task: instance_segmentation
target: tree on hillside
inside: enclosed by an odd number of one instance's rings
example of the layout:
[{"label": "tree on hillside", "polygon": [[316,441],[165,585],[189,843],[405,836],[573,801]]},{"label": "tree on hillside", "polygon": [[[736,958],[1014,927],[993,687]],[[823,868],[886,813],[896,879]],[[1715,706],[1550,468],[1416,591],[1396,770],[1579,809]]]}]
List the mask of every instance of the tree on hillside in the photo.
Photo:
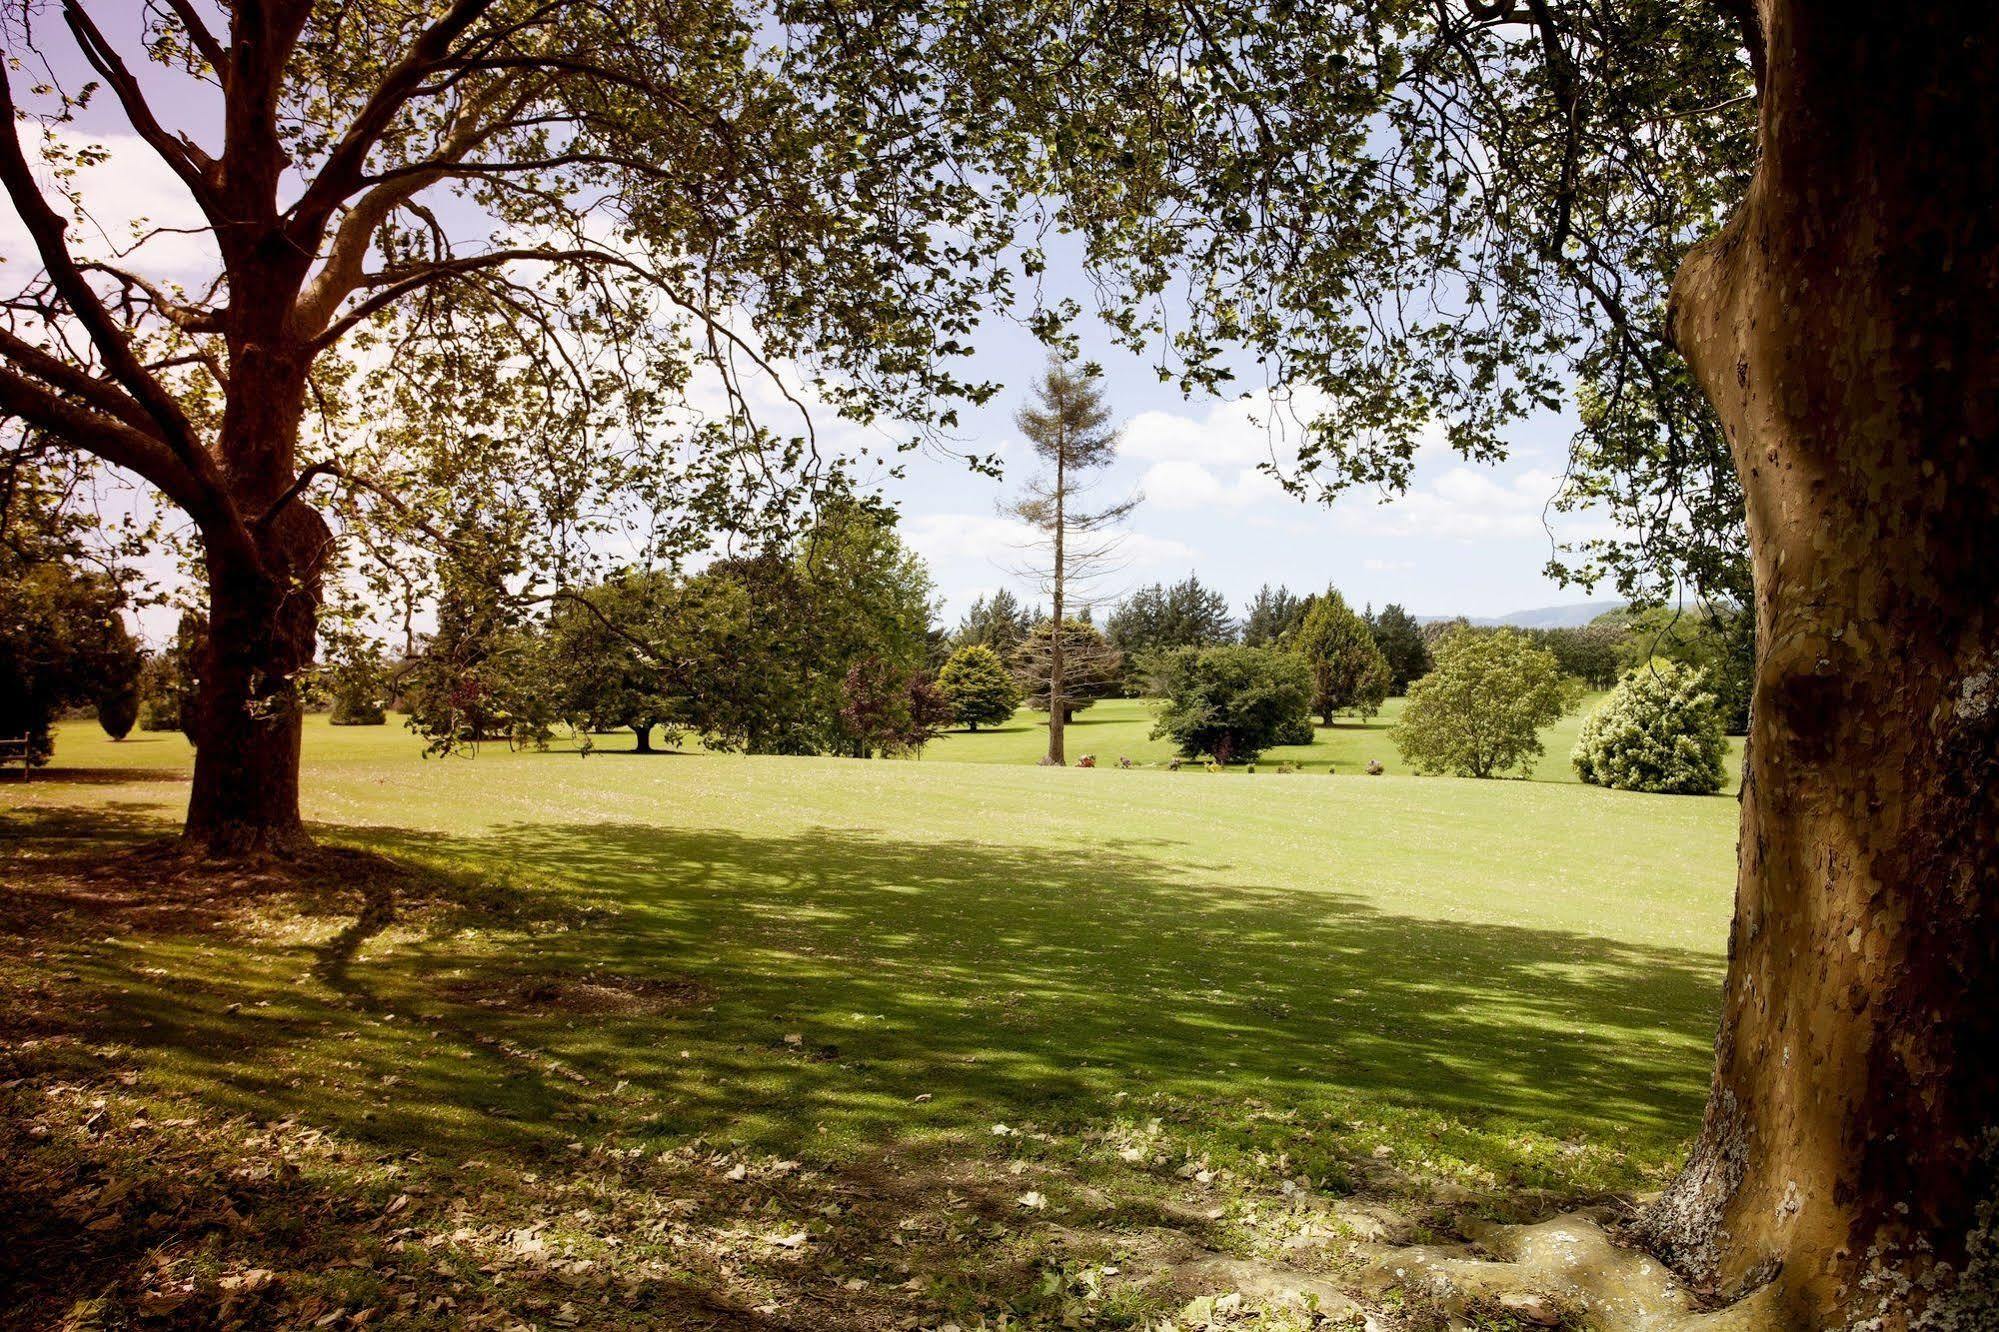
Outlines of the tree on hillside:
[{"label": "tree on hillside", "polygon": [[963,618],[953,637],[953,645],[959,648],[976,645],[988,647],[1004,661],[1031,631],[1035,618],[1007,589],[1001,588],[988,597],[978,597]]},{"label": "tree on hillside", "polygon": [[1019,705],[1021,695],[1019,685],[1003,660],[992,648],[982,643],[974,643],[959,648],[949,659],[937,678],[937,685],[955,720],[975,733],[981,724],[997,725],[1010,719]]},{"label": "tree on hillside", "polygon": [[1340,593],[1331,589],[1313,600],[1296,631],[1283,641],[1285,647],[1303,657],[1311,670],[1314,683],[1312,705],[1325,725],[1332,725],[1335,714],[1353,710],[1366,719],[1379,710],[1390,689],[1391,671],[1368,625],[1348,607]]},{"label": "tree on hillside", "polygon": [[[1082,502],[1095,483],[1091,475],[1114,462],[1120,437],[1093,368],[1056,358],[1034,387],[1033,400],[1016,413],[1015,422],[1046,468],[1005,510],[1037,533],[1035,562],[1026,571],[1051,598],[1051,624],[1086,622],[1098,581],[1112,570],[1119,541],[1115,530],[1138,504],[1136,498],[1090,510]],[[1033,656],[1031,696],[1055,701],[1035,704],[1050,711],[1047,763],[1065,764],[1064,727],[1072,712],[1068,633],[1040,633],[1021,646]],[[1094,668],[1092,663],[1072,663],[1081,687],[1081,673]]]},{"label": "tree on hillside", "polygon": [[1274,646],[1284,635],[1295,630],[1305,614],[1306,601],[1282,586],[1275,587],[1265,584],[1259,590],[1246,609],[1241,621],[1240,640],[1245,646],[1262,647]]},{"label": "tree on hillside", "polygon": [[1545,750],[1538,733],[1573,708],[1580,698],[1580,683],[1562,674],[1555,657],[1513,629],[1459,630],[1436,644],[1434,669],[1411,686],[1406,706],[1392,736],[1401,754],[1419,773],[1491,778],[1514,770],[1526,777]]},{"label": "tree on hillside", "polygon": [[1172,737],[1180,753],[1191,758],[1209,754],[1218,762],[1253,762],[1265,748],[1284,743],[1302,726],[1309,733],[1313,686],[1310,668],[1298,654],[1275,649],[1228,645],[1205,648],[1178,648],[1161,654],[1156,668],[1157,690],[1164,702],[1151,735]]},{"label": "tree on hillside", "polygon": [[[1100,632],[1082,619],[1067,620],[1058,639],[1051,620],[1038,623],[1026,641],[1016,648],[1011,665],[1028,707],[1051,714],[1051,723],[1071,721],[1076,713],[1094,705],[1099,699],[1117,696],[1123,685],[1124,659]],[[1060,716],[1051,711],[1051,698],[1056,696],[1052,681],[1058,642],[1065,673],[1060,695]],[[1053,758],[1044,757],[1044,763],[1053,763]]]},{"label": "tree on hillside", "polygon": [[1410,683],[1430,670],[1430,655],[1419,622],[1398,604],[1389,603],[1377,615],[1370,606],[1362,615],[1389,668],[1391,695],[1405,695]]}]

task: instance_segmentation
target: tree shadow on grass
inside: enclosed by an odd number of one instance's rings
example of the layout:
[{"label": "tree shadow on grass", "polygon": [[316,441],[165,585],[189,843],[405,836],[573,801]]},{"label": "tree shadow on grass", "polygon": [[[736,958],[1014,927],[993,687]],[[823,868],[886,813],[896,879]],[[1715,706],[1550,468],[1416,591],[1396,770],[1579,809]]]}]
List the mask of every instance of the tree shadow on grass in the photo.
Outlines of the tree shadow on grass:
[{"label": "tree shadow on grass", "polygon": [[[1295,1100],[1339,1090],[1483,1121],[1515,1121],[1555,1132],[1619,1132],[1670,1144],[1697,1120],[1720,975],[1718,958],[1559,931],[1395,915],[1354,894],[1213,881],[1214,868],[1173,863],[1172,849],[1112,838],[1087,855],[971,842],[914,842],[830,829],[766,836],[621,824],[533,824],[464,839],[377,829],[322,830],[404,858],[505,876],[592,912],[557,929],[488,919],[509,941],[469,950],[460,932],[478,911],[451,916],[449,928],[404,931],[360,963],[354,956],[386,916],[339,882],[315,912],[368,918],[370,925],[248,955],[239,976],[204,974],[196,991],[138,971],[125,979],[131,1021],[228,1082],[245,1072],[240,1024],[211,1001],[267,1002],[266,986],[292,992],[256,1025],[256,1041],[274,1054],[315,1027],[311,996],[295,984],[300,966],[390,1012],[449,1017],[439,979],[516,971],[690,977],[716,997],[698,1010],[564,1026],[563,1013],[487,1011],[472,1016],[494,1038],[546,1045],[583,1076],[644,1085],[663,1097],[662,1128],[782,1141],[825,1121],[856,1140],[897,1136],[918,1123],[1086,1111],[1121,1089]],[[471,1060],[423,1057],[395,1083],[402,1109],[464,1132],[485,1112],[532,1120],[548,1096],[495,1104],[488,1051]],[[352,1040],[346,1053],[375,1078],[368,1056],[408,1059],[402,1040]],[[283,1113],[312,1107],[252,1077]],[[209,945],[183,948],[191,970]],[[703,1046],[699,1060],[678,1055],[686,1041]]]},{"label": "tree shadow on grass", "polygon": [[[259,935],[257,902],[235,929],[161,917],[139,938],[99,937],[88,897],[72,903],[76,929],[28,941],[47,951],[80,940],[72,965],[90,1001],[56,993],[77,1036],[134,1049],[159,1085],[228,1115],[314,1124],[437,1162],[512,1159],[555,1180],[572,1141],[798,1156],[904,1172],[883,1214],[962,1186],[956,1170],[995,1124],[1066,1131],[1157,1112],[1162,1103],[1303,1108],[1308,1124],[1404,1108],[1461,1126],[1503,1177],[1531,1177],[1535,1147],[1522,1136],[1576,1134],[1661,1154],[1697,1123],[1721,968],[1719,958],[1565,932],[1395,914],[1356,894],[1240,881],[1239,867],[1191,862],[1177,843],[1110,837],[1086,854],[960,839],[916,842],[832,828],[770,834],[575,822],[506,825],[472,838],[369,828],[320,828],[321,838],[388,854],[423,882],[505,878],[511,895],[564,908],[523,912],[470,896],[433,909],[404,885],[391,913],[331,860],[332,879],[286,899],[306,927]],[[24,845],[56,845],[68,856],[136,851],[161,825],[133,815],[57,811],[38,816]],[[552,976],[661,988],[689,999],[628,1013],[471,998],[531,994]],[[954,1142],[935,1167],[909,1168],[925,1147]]]}]

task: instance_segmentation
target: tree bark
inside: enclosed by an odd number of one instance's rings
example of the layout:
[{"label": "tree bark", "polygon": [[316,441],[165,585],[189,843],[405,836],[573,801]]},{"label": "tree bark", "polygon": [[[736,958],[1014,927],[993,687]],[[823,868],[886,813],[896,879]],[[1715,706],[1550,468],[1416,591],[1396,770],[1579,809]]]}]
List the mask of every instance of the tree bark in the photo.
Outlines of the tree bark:
[{"label": "tree bark", "polygon": [[1888,9],[1822,0],[1766,0],[1761,166],[1738,216],[1690,255],[1673,289],[1672,330],[1729,433],[1747,501],[1760,644],[1742,800],[1737,902],[1711,1098],[1692,1157],[1644,1225],[1670,1262],[1724,1296],[1774,1281],[1783,1315],[1794,1327],[1999,1327],[1994,1175],[1999,1159],[1999,806],[1999,115],[1999,24],[1994,7],[1922,0]]},{"label": "tree bark", "polygon": [[636,739],[634,752],[643,753],[652,753],[650,738],[653,725],[652,721],[645,721],[640,723],[636,723],[632,726]]},{"label": "tree bark", "polygon": [[1062,442],[1055,459],[1055,516],[1053,537],[1052,614],[1049,665],[1049,735],[1046,762],[1053,766],[1066,766],[1064,729],[1069,717],[1063,705],[1065,680],[1064,626],[1066,579],[1065,559],[1066,517],[1066,442]]},{"label": "tree bark", "polygon": [[297,678],[313,662],[327,526],[315,511],[295,501],[271,523],[260,542],[261,568],[242,568],[211,553],[208,560],[209,627],[202,653],[195,727],[196,761],[183,839],[211,855],[232,856],[293,853],[309,844],[299,808],[301,709]]},{"label": "tree bark", "polygon": [[253,518],[254,558],[233,555],[226,545],[204,539],[209,609],[198,691],[195,771],[183,839],[211,856],[290,854],[309,844],[299,810],[301,710],[297,678],[313,664],[329,530],[317,511],[295,498],[277,508],[296,475],[296,445],[305,392],[305,360],[272,352],[277,330],[258,328],[271,342],[244,339],[232,356],[232,381],[219,437],[236,510]]}]

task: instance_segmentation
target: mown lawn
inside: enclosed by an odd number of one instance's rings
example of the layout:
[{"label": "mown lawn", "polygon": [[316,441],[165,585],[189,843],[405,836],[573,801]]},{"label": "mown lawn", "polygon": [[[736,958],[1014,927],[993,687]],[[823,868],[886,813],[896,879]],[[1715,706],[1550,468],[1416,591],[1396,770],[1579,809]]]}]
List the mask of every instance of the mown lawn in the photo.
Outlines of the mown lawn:
[{"label": "mown lawn", "polygon": [[[1407,700],[1392,697],[1372,719],[1342,718],[1332,727],[1318,726],[1312,746],[1276,746],[1259,756],[1259,772],[1288,761],[1322,773],[1329,767],[1338,773],[1361,774],[1369,761],[1380,761],[1388,775],[1410,775],[1414,771],[1402,758],[1390,735]],[[1066,729],[1065,746],[1070,763],[1089,753],[1102,765],[1111,766],[1122,756],[1137,764],[1164,764],[1174,756],[1172,741],[1151,736],[1157,703],[1150,699],[1105,699],[1076,714]],[[1034,763],[1046,753],[1046,715],[1022,709],[1002,727],[946,733],[925,749],[925,759],[980,763]],[[1532,768],[1532,781],[1578,783],[1569,758],[1585,715],[1606,695],[1589,694],[1578,708],[1541,732],[1545,753]],[[1739,785],[1742,738],[1733,736],[1728,743],[1728,791]],[[606,736],[605,744],[623,744]]]},{"label": "mown lawn", "polygon": [[[1005,1316],[1041,1325],[1139,1326],[1187,1293],[1148,1281],[1136,1254],[1165,1218],[1215,1249],[1338,1270],[1337,1255],[1287,1248],[1315,1206],[1377,1192],[1502,1210],[1529,1189],[1569,1198],[1654,1185],[1696,1125],[1705,1084],[1733,875],[1734,801],[1637,796],[1566,784],[1324,775],[1396,757],[1377,729],[1322,732],[1317,773],[1208,776],[1113,768],[1117,752],[1154,762],[1135,703],[1094,708],[1071,743],[1107,766],[1053,771],[1007,761],[1040,739],[1029,725],[939,741],[920,763],[503,750],[427,761],[401,728],[308,728],[306,802],[323,842],[424,867],[409,884],[362,856],[319,858],[286,879],[202,886],[201,911],[178,909],[191,874],[143,849],[179,814],[189,751],[178,735],[110,743],[90,725],[62,728],[57,770],[0,790],[0,856],[7,864],[12,1142],[54,1180],[156,1169],[118,1135],[182,1120],[178,1152],[201,1154],[250,1132],[267,1152],[311,1133],[307,1176],[375,1277],[345,1278],[272,1243],[243,1251],[276,1272],[239,1309],[391,1309],[400,1326],[473,1326],[467,1308],[559,1326],[565,1300],[587,1326],[924,1327]],[[92,1277],[128,1303],[168,1272],[206,1318],[249,1260],[210,1238],[156,1246],[180,1262]],[[73,1298],[80,1279],[17,1257],[50,1300]],[[33,1169],[17,1173],[15,1214],[53,1206]],[[531,1227],[577,1272],[547,1276]],[[1542,775],[1567,767],[1557,739]]]}]

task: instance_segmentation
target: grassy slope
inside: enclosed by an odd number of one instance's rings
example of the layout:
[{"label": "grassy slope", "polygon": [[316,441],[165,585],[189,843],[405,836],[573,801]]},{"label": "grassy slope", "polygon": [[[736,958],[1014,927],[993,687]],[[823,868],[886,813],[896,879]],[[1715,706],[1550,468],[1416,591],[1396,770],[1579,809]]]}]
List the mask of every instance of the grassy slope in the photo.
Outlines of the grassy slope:
[{"label": "grassy slope", "polygon": [[[695,1142],[850,1165],[910,1145],[991,1151],[990,1125],[1039,1125],[1072,1145],[1159,1115],[1192,1153],[1333,1180],[1381,1141],[1403,1158],[1473,1182],[1621,1188],[1656,1177],[1698,1120],[1732,883],[1733,800],[1638,796],[1567,784],[1262,774],[1215,777],[1001,765],[1038,734],[1022,728],[940,742],[923,762],[511,752],[425,761],[400,727],[332,730],[315,718],[308,731],[307,812],[331,838],[547,889],[591,913],[567,929],[390,930],[363,940],[337,992],[313,966],[344,921],[297,921],[262,939],[133,939],[54,959],[117,995],[126,1039],[162,1089],[263,1118],[295,1117],[369,1140],[422,1145],[444,1159],[605,1134],[657,1150]],[[0,828],[18,834],[70,808],[137,822],[178,815],[189,752],[178,735],[111,743],[89,725],[63,727],[57,752],[69,775],[0,790]],[[484,1009],[453,998],[449,986],[589,970],[697,982],[708,1001],[661,1015],[588,1017]],[[1133,704],[1102,704],[1074,744],[1115,758],[1091,730],[1140,729]],[[493,1041],[534,1051],[584,1079],[540,1075],[493,1056]],[[1383,746],[1353,746],[1340,728],[1341,771]],[[946,762],[981,747],[987,763]]]},{"label": "grassy slope", "polygon": [[[1329,764],[1339,773],[1360,773],[1370,759],[1380,761],[1389,775],[1407,775],[1413,770],[1402,759],[1389,733],[1406,702],[1394,697],[1372,720],[1343,719],[1334,727],[1319,727],[1313,745],[1275,747],[1259,757],[1259,769],[1290,761],[1323,773]],[[1155,703],[1139,699],[1108,699],[1078,714],[1070,724],[1065,742],[1071,763],[1086,753],[1094,753],[1100,764],[1111,765],[1122,755],[1137,764],[1164,763],[1174,755],[1171,740],[1150,738]],[[980,763],[1034,763],[1046,752],[1046,716],[1023,709],[1004,727],[971,733],[952,731],[926,748],[925,759]],[[1545,753],[1532,770],[1533,781],[1577,783],[1569,758],[1584,716],[1604,695],[1596,693],[1541,734]],[[1729,739],[1729,791],[1739,782],[1741,738]]]}]

